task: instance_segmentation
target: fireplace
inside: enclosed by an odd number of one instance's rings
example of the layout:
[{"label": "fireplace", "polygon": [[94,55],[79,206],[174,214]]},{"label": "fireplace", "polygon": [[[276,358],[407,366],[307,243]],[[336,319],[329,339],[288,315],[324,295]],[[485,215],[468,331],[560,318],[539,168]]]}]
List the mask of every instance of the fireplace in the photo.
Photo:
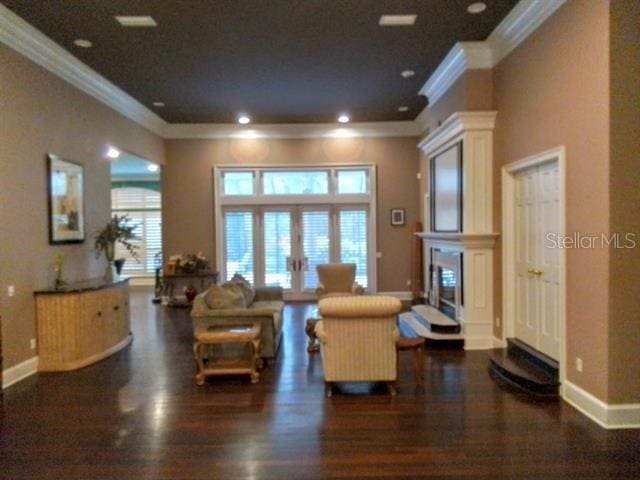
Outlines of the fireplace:
[{"label": "fireplace", "polygon": [[462,274],[463,270],[462,265],[462,253],[454,251],[446,251],[436,248],[432,248],[430,269],[431,273],[430,291],[428,296],[430,304],[452,319],[457,321],[459,317],[459,308],[463,304],[462,291]]}]

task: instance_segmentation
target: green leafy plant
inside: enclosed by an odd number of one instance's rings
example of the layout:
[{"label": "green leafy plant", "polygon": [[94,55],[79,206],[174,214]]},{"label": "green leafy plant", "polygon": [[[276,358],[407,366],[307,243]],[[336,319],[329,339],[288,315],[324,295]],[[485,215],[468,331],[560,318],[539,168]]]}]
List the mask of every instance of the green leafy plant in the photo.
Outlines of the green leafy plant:
[{"label": "green leafy plant", "polygon": [[140,239],[133,232],[139,226],[136,224],[132,224],[130,218],[126,215],[119,216],[115,213],[110,221],[100,230],[95,234],[94,241],[94,248],[97,257],[103,252],[109,262],[113,262],[115,255],[115,244],[118,242],[124,246],[134,259],[138,259],[137,251],[139,246],[132,244],[131,241]]}]

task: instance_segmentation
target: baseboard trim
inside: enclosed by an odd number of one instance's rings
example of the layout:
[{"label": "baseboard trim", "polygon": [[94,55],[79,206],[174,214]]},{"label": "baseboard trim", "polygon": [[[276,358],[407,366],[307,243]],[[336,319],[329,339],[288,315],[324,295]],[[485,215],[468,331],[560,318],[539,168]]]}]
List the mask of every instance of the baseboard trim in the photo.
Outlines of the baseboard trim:
[{"label": "baseboard trim", "polygon": [[27,360],[2,371],[2,388],[5,389],[14,384],[36,373],[37,374],[39,358],[37,355]]},{"label": "baseboard trim", "polygon": [[611,405],[604,402],[578,386],[566,380],[561,391],[562,398],[568,403],[579,411],[602,427],[608,429],[623,429],[640,428],[640,403],[626,404],[617,404]]},{"label": "baseboard trim", "polygon": [[397,298],[402,301],[408,301],[412,300],[412,293],[409,291],[391,291],[387,292],[377,292],[377,295],[391,296]]},{"label": "baseboard trim", "polygon": [[464,337],[464,350],[488,350],[494,348],[494,337],[472,336],[465,334]]},{"label": "baseboard trim", "polygon": [[507,345],[506,341],[496,337],[494,337],[493,340],[493,348],[500,349],[506,348],[508,346]]},{"label": "baseboard trim", "polygon": [[129,277],[129,282],[131,286],[155,286],[155,278],[151,277]]}]

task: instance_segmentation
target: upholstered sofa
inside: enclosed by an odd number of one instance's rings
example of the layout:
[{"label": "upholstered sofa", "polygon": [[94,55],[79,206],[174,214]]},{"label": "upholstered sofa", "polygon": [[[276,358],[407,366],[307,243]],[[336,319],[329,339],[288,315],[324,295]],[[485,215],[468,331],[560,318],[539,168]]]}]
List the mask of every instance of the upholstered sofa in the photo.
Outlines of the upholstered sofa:
[{"label": "upholstered sofa", "polygon": [[322,360],[327,391],[327,395],[331,395],[332,382],[380,381],[389,383],[391,394],[395,393],[394,383],[397,375],[396,362],[396,343],[399,337],[399,331],[397,325],[397,316],[401,309],[401,302],[394,297],[382,296],[328,297],[319,301],[319,312],[323,319],[315,325],[315,333],[320,341]]},{"label": "upholstered sofa", "polygon": [[259,287],[252,290],[252,294],[243,300],[239,300],[231,305],[216,301],[215,295],[228,285],[215,285],[195,297],[191,313],[194,329],[198,326],[213,326],[236,325],[245,321],[249,324],[259,320],[262,327],[260,350],[259,354],[262,358],[271,359],[276,357],[282,335],[283,309],[284,309],[283,290],[279,287]]}]

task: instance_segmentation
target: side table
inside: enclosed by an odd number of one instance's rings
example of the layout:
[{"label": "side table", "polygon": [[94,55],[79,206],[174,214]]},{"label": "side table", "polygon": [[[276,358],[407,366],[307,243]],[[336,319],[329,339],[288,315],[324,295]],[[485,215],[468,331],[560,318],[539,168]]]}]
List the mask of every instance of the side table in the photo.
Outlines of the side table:
[{"label": "side table", "polygon": [[[259,380],[258,368],[262,367],[262,361],[259,355],[261,328],[261,324],[257,322],[249,325],[245,324],[221,326],[196,326],[194,333],[194,356],[198,369],[195,378],[197,385],[203,385],[206,377],[214,375],[229,375],[233,374],[250,375],[252,383],[256,384]],[[204,354],[208,350],[207,345],[245,344],[249,353],[243,358],[204,358]]]}]

